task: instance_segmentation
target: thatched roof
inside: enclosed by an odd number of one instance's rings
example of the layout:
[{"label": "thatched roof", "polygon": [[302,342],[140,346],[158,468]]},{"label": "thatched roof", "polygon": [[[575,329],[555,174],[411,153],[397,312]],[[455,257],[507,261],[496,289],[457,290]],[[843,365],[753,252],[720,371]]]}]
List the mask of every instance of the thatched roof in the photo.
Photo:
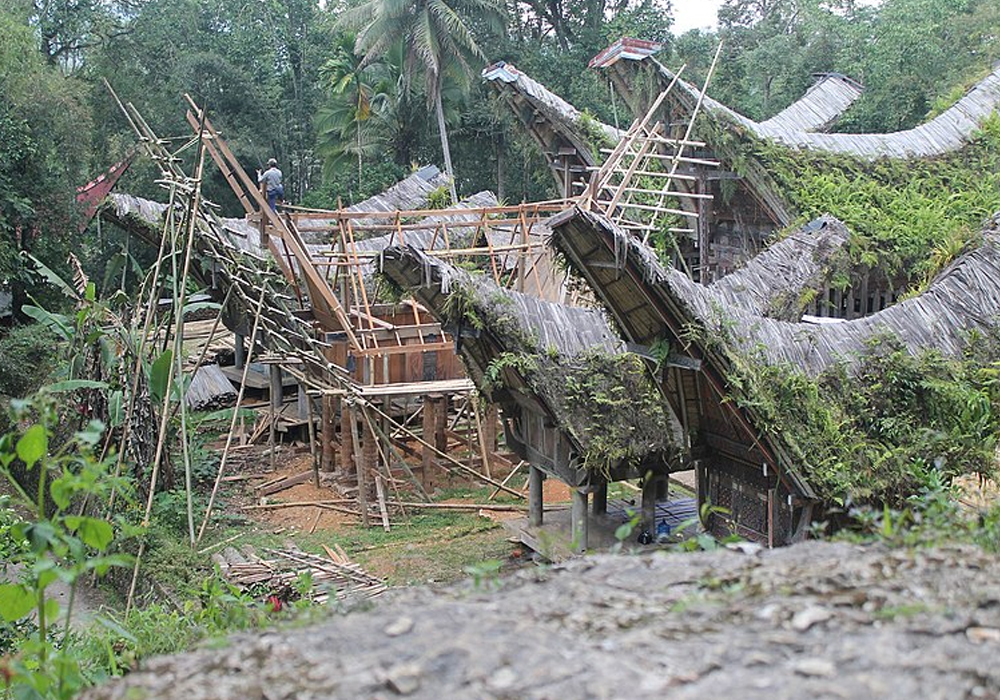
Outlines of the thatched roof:
[{"label": "thatched roof", "polygon": [[[828,130],[848,108],[856,102],[863,92],[863,87],[851,78],[839,73],[820,73],[814,75],[815,81],[802,97],[770,118],[759,123],[744,116],[707,96],[704,103],[706,109],[723,113],[756,133],[769,134],[804,132],[822,132]],[[623,61],[641,61],[651,57],[662,49],[661,44],[626,37],[617,41],[592,59],[589,65],[593,68],[607,68]],[[689,95],[693,90],[696,97],[699,91],[688,83],[683,83],[682,87]]]},{"label": "thatched roof", "polygon": [[[728,339],[730,351],[758,352],[771,364],[787,363],[814,377],[837,362],[851,363],[878,334],[893,334],[914,354],[931,348],[956,357],[966,348],[970,332],[994,333],[1000,324],[1000,231],[996,216],[986,228],[984,245],[962,256],[938,276],[925,292],[868,317],[836,323],[816,325],[774,320],[732,304],[732,297],[698,285],[678,270],[664,268],[653,251],[600,214],[574,209],[552,222],[556,244],[601,291],[601,297],[617,320],[626,330],[626,335],[658,336],[665,328],[696,327],[707,337]],[[602,261],[613,262],[617,275],[598,279],[592,275]],[[770,282],[760,274],[756,283],[765,288]],[[638,298],[652,301],[635,309]]]},{"label": "thatched roof", "polygon": [[[817,400],[819,383],[808,379],[862,384],[880,381],[865,374],[883,357],[872,357],[873,348],[885,348],[891,355],[911,356],[915,364],[928,359],[927,350],[961,361],[967,351],[981,351],[977,338],[994,343],[1000,330],[1000,215],[987,224],[982,245],[956,259],[922,294],[862,319],[817,325],[779,321],[722,302],[713,289],[701,287],[676,270],[663,267],[655,253],[600,214],[574,209],[552,221],[554,244],[596,291],[626,338],[637,344],[666,343],[688,354],[699,371],[699,380],[712,389],[703,395],[702,409],[715,419],[722,414],[741,432],[739,438],[806,498],[842,496],[845,483],[863,496],[902,498],[916,486],[912,460],[933,460],[939,452],[917,454],[916,449],[937,450],[937,443],[917,439],[937,429],[920,430],[921,414],[908,415],[913,440],[896,444],[890,460],[883,442],[907,436],[902,428],[887,435],[866,433],[865,415],[855,415],[848,404],[827,407]],[[988,435],[983,433],[986,450],[972,450],[945,431],[946,448],[958,457],[952,473],[993,467]],[[837,441],[830,419],[849,431],[863,455],[851,452],[851,445]],[[919,403],[937,378],[929,377],[930,384],[913,395]],[[866,473],[880,491],[872,492]],[[953,422],[941,430],[955,431]]]},{"label": "thatched roof", "polygon": [[850,237],[849,229],[835,217],[823,216],[800,227],[747,262],[745,266],[711,284],[708,288],[716,303],[728,307],[739,307],[748,313],[784,320],[800,320],[799,300],[806,290],[819,290],[829,281],[832,258],[841,251]]},{"label": "thatched roof", "polygon": [[[415,298],[454,333],[471,378],[485,394],[542,413],[564,432],[579,455],[602,462],[607,458],[608,436],[616,436],[619,461],[640,462],[674,459],[674,444],[682,444],[681,428],[640,360],[626,354],[623,342],[615,335],[602,311],[570,307],[498,287],[489,278],[463,271],[407,245],[385,249],[381,258],[382,272],[394,282],[412,292]],[[613,412],[577,395],[588,391],[600,393],[617,406]],[[618,465],[604,463],[599,466],[612,468]]]},{"label": "thatched roof", "polygon": [[[443,237],[434,235],[434,225],[443,221],[449,222],[449,241],[453,247],[470,245],[482,216],[470,212],[470,215],[432,216],[423,218],[419,223],[427,223],[428,229],[410,229],[405,232],[405,242],[426,249],[434,242],[434,249],[446,248]],[[129,219],[144,222],[145,227],[161,225],[168,205],[127,194],[113,193],[108,198],[102,216],[119,224]],[[259,228],[243,218],[218,218],[219,223],[232,246],[257,257],[264,257],[264,251],[261,246]],[[359,252],[377,252],[392,244],[400,242],[397,234],[387,234],[357,241],[356,248]],[[452,209],[475,209],[496,206],[498,201],[493,193],[484,190],[461,201]],[[493,245],[510,244],[512,234],[493,229],[488,234]],[[306,244],[306,250],[313,256],[331,251],[331,244],[327,242],[320,244]],[[544,223],[538,223],[534,235],[541,237],[549,233]],[[466,220],[470,226],[461,226]]]},{"label": "thatched roof", "polygon": [[[481,74],[484,79],[510,90],[522,97],[547,119],[560,125],[569,131],[577,132],[581,113],[571,104],[517,68],[513,64],[500,61],[483,69]],[[594,120],[595,124],[609,140],[615,142],[620,139],[624,132],[610,125]]]},{"label": "thatched roof", "polygon": [[[990,74],[974,86],[954,105],[938,116],[912,129],[892,133],[876,134],[816,133],[802,129],[787,120],[756,122],[707,97],[702,106],[705,113],[730,124],[742,126],[758,138],[770,140],[795,149],[826,152],[873,160],[879,158],[913,159],[938,156],[964,148],[986,118],[1000,107],[1000,63]],[[672,94],[676,103],[687,110],[693,109],[700,94],[700,88],[679,79]],[[673,79],[674,73],[650,56],[641,61],[650,66],[664,88]]]}]

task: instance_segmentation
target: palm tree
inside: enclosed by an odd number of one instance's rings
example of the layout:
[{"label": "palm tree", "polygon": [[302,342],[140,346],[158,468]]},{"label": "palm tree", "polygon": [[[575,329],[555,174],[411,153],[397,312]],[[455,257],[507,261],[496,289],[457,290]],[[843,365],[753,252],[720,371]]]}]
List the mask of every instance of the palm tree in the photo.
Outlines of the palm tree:
[{"label": "palm tree", "polygon": [[381,142],[377,118],[388,100],[380,64],[370,62],[365,66],[354,51],[356,36],[348,34],[340,37],[337,48],[332,58],[325,63],[320,72],[330,91],[330,98],[325,106],[320,109],[317,118],[319,151],[323,154],[326,168],[334,167],[346,157],[356,156],[359,188],[361,186],[364,156],[377,152]]},{"label": "palm tree", "polygon": [[409,80],[421,73],[423,77],[429,106],[435,111],[452,201],[457,202],[454,175],[442,101],[442,86],[447,76],[466,87],[474,72],[473,63],[481,63],[486,60],[469,28],[469,22],[491,29],[500,29],[503,13],[503,0],[365,0],[362,4],[343,13],[338,21],[341,27],[358,30],[355,51],[363,56],[362,67],[378,60],[392,50],[394,45],[401,44],[405,50],[404,76]]}]

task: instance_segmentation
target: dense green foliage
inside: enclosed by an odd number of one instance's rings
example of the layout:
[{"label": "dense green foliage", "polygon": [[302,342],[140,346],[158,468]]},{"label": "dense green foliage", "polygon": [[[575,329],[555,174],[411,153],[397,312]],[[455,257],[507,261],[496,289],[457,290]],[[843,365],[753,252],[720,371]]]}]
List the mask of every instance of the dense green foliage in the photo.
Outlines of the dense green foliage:
[{"label": "dense green foliage", "polygon": [[508,296],[484,291],[476,274],[466,284],[453,281],[444,306],[445,315],[452,323],[477,329],[496,347],[504,348],[484,368],[486,384],[495,392],[512,391],[538,395],[551,408],[555,425],[577,443],[585,468],[606,474],[618,466],[637,466],[645,459],[662,458],[671,450],[673,437],[663,397],[643,359],[629,353],[610,352],[602,348],[582,348],[570,354],[553,347],[543,347],[536,334],[517,313]]},{"label": "dense green foliage", "polygon": [[739,405],[755,413],[763,430],[789,449],[808,480],[826,502],[901,506],[926,483],[929,472],[939,472],[944,480],[963,474],[995,475],[995,453],[1000,426],[1000,387],[995,344],[983,339],[974,342],[967,357],[951,361],[932,351],[913,357],[892,337],[875,338],[857,366],[850,371],[841,365],[812,381],[797,370],[746,359],[729,374],[730,386]]},{"label": "dense green foliage", "polygon": [[882,269],[890,279],[899,274],[913,282],[929,279],[966,244],[974,240],[984,221],[1000,208],[1000,117],[995,115],[986,121],[972,145],[957,153],[930,160],[906,161],[883,159],[876,162],[810,151],[798,152],[769,143],[758,143],[751,146],[801,216],[810,219],[829,213],[844,221],[852,232],[851,251],[853,262]]}]

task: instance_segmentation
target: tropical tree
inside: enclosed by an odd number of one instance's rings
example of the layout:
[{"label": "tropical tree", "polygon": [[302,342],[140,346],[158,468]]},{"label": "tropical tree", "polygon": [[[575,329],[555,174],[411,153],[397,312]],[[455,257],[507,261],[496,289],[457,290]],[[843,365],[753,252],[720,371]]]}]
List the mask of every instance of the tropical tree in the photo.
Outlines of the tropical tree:
[{"label": "tropical tree", "polygon": [[363,58],[355,53],[356,35],[344,34],[338,38],[336,52],[321,68],[323,82],[330,92],[330,99],[317,115],[317,123],[319,134],[319,150],[327,169],[335,167],[346,157],[356,157],[359,189],[362,181],[364,157],[374,152],[382,142],[378,127],[378,117],[389,96],[379,88],[384,88],[383,64],[374,61],[363,66]]},{"label": "tropical tree", "polygon": [[380,59],[400,44],[404,47],[404,76],[408,82],[419,76],[423,77],[428,105],[433,107],[437,121],[445,167],[450,183],[450,192],[453,202],[458,202],[442,97],[444,82],[449,79],[467,86],[477,64],[486,60],[472,32],[472,26],[493,30],[501,28],[503,9],[502,0],[367,0],[360,5],[345,12],[339,20],[340,27],[358,31],[355,49],[362,57],[361,68]]}]

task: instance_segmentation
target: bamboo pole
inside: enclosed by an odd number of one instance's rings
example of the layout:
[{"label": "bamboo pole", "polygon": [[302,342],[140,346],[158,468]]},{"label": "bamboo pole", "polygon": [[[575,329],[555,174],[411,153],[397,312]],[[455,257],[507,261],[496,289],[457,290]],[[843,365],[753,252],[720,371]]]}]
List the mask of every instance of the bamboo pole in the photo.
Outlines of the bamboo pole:
[{"label": "bamboo pole", "polygon": [[479,480],[484,481],[506,492],[519,498],[523,499],[524,495],[519,492],[507,487],[499,482],[478,472],[443,452],[417,435],[413,431],[401,427],[389,416],[388,416],[379,409],[370,404],[369,405],[374,411],[385,417],[400,430],[422,445],[432,450],[444,459]]},{"label": "bamboo pole", "polygon": [[[517,463],[508,475],[502,482],[504,485],[508,484],[513,477],[513,476],[527,463],[523,460]],[[500,489],[496,488],[490,495],[487,500],[491,501],[500,493]]]},{"label": "bamboo pole", "polygon": [[265,295],[267,289],[266,285],[262,285],[249,344],[247,361],[244,366],[236,402],[231,422],[216,478],[210,496],[209,502],[206,508],[205,514],[196,538],[196,543],[200,542],[207,527],[214,506],[214,502],[220,485],[232,443],[236,420],[245,391],[246,384],[250,363],[250,355],[252,354],[260,324]]},{"label": "bamboo pole", "polygon": [[369,518],[367,501],[366,484],[363,461],[361,451],[362,443],[359,436],[357,425],[357,420],[353,403],[347,403],[346,408],[349,414],[349,421],[353,444],[353,448],[352,455],[355,466],[357,478],[358,498],[359,507],[361,514],[362,524],[367,527],[369,524]]},{"label": "bamboo pole", "polygon": [[[190,543],[195,545],[195,537],[193,503],[193,488],[192,469],[187,431],[187,418],[186,395],[182,362],[184,319],[184,306],[186,299],[186,288],[190,267],[194,235],[197,221],[196,214],[200,205],[201,191],[201,183],[204,172],[204,124],[199,134],[199,143],[193,193],[187,216],[187,227],[185,241],[185,256],[181,278],[177,281],[175,261],[174,265],[174,302],[176,306],[175,339],[175,348],[174,361],[181,390],[178,401],[181,421],[181,442],[185,473],[186,509]],[[176,256],[171,257],[176,261]]]}]

